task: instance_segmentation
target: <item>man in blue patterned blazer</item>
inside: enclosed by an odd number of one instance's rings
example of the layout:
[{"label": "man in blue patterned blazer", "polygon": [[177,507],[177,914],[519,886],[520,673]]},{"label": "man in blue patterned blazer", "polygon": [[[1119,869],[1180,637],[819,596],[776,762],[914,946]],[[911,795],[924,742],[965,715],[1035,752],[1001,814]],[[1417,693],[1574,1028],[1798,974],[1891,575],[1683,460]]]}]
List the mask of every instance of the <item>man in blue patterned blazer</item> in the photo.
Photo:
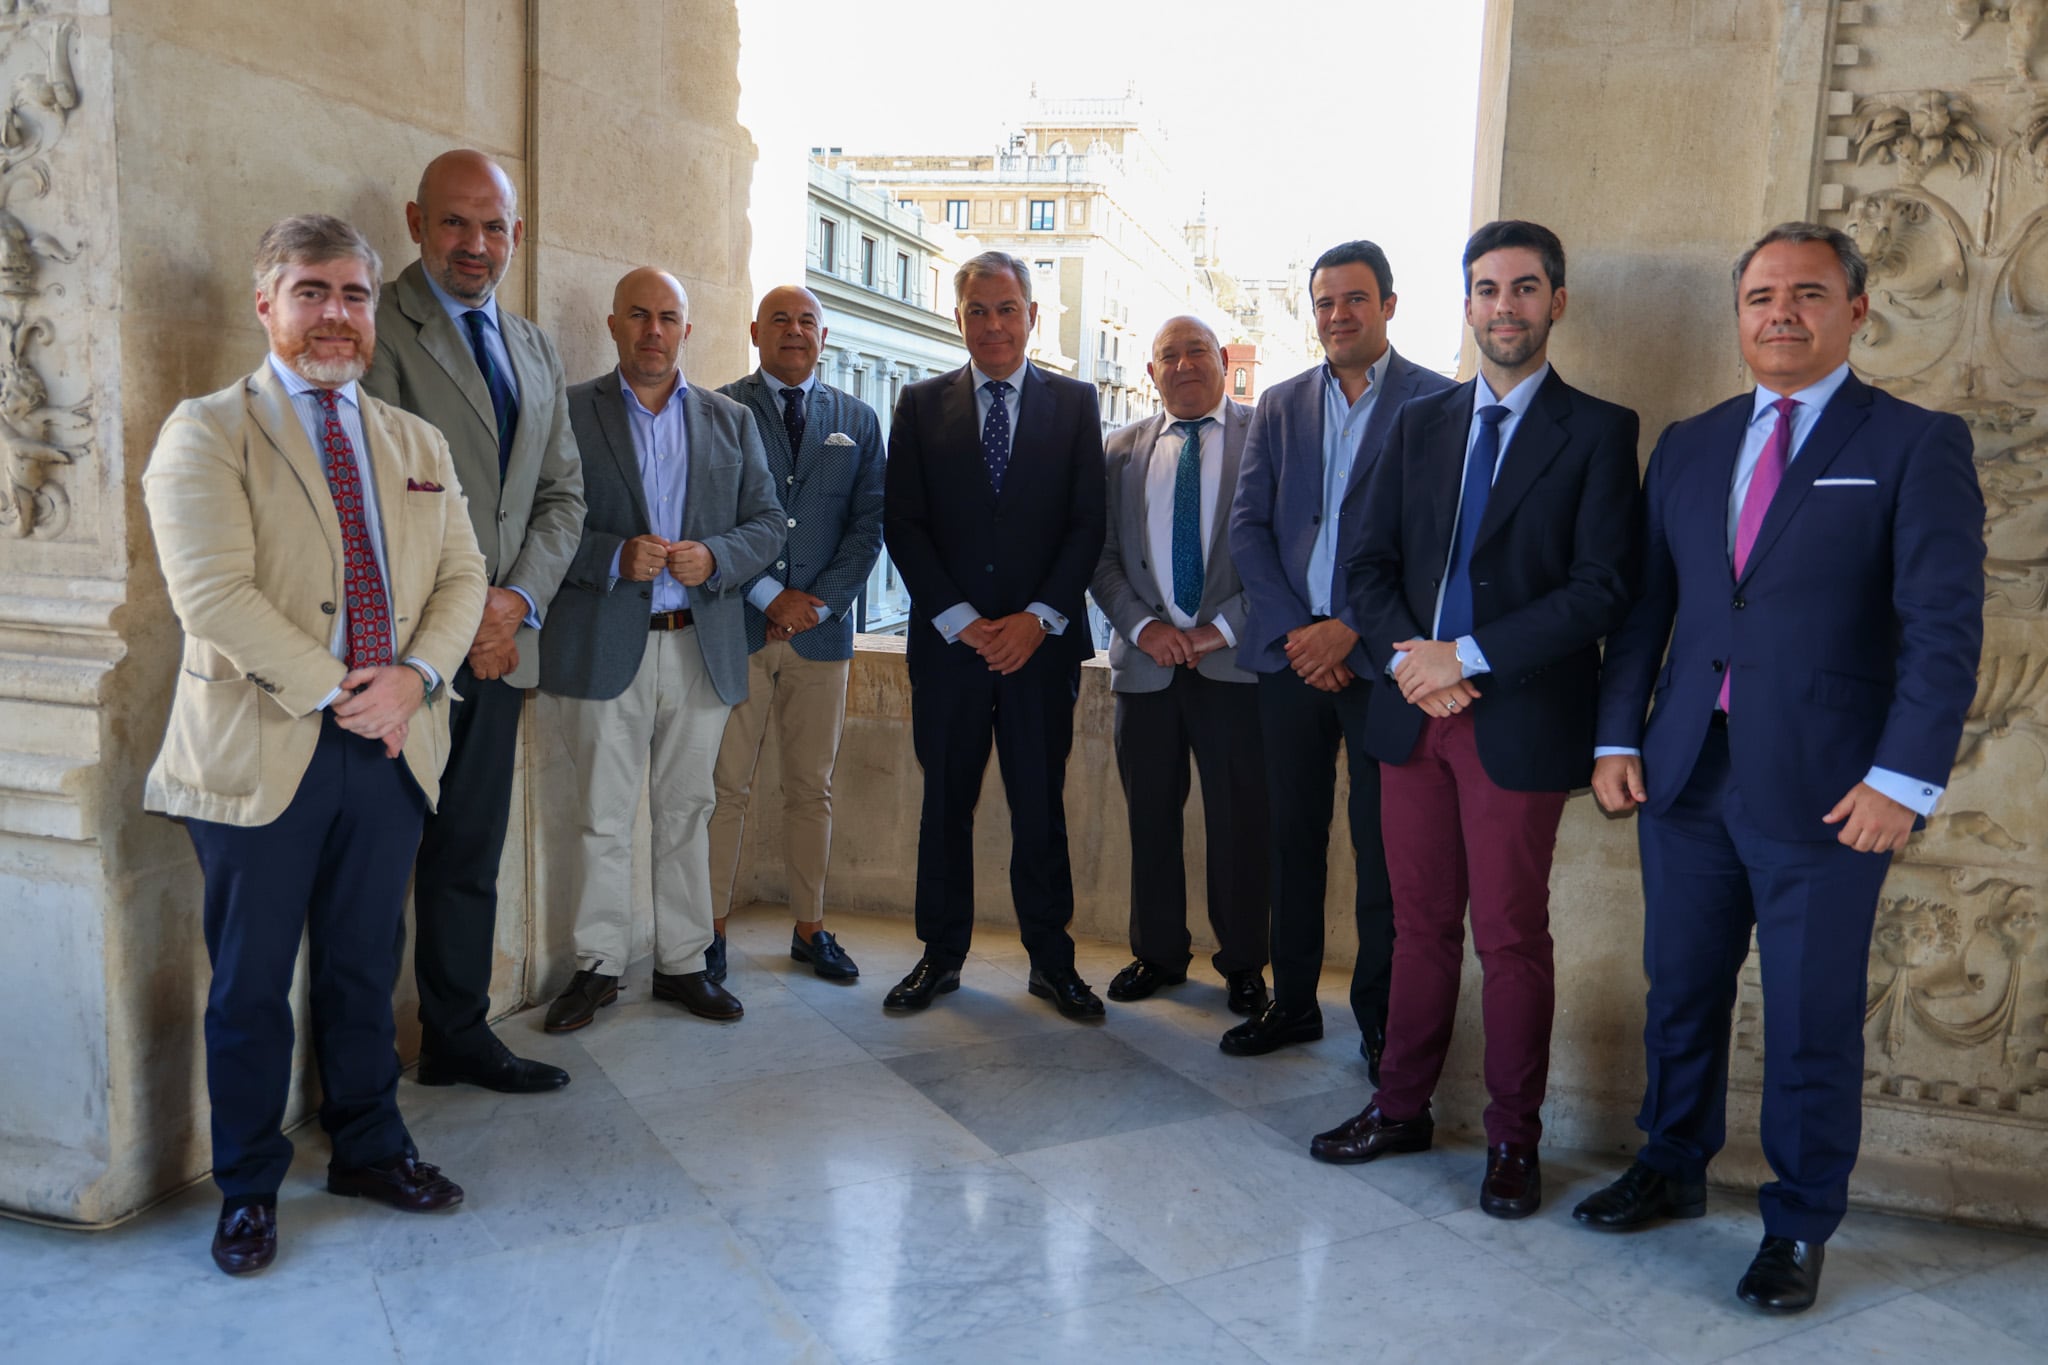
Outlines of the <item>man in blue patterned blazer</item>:
[{"label": "man in blue patterned blazer", "polygon": [[726,916],[730,913],[762,740],[771,723],[778,737],[783,795],[783,859],[794,928],[789,952],[824,978],[851,982],[859,969],[824,925],[824,889],[831,839],[832,779],[843,726],[853,641],[852,606],[879,554],[882,530],[884,450],[877,416],[865,402],[818,379],[815,368],[827,333],[819,300],[804,287],[781,286],[763,296],[750,334],[760,356],[760,369],[718,390],[749,410],[760,433],[787,528],[773,562],[746,587],[744,616],[749,654],[748,697],[729,716],[714,774],[717,801],[709,833],[716,931],[713,971],[724,969]]}]

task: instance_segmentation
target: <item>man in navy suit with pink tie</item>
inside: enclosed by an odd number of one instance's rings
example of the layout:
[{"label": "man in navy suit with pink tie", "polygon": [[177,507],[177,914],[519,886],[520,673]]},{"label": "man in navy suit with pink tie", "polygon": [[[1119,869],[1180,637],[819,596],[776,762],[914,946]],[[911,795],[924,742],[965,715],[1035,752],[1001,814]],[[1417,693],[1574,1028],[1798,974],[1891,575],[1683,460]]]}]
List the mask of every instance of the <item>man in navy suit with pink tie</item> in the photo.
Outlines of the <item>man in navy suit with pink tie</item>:
[{"label": "man in navy suit with pink tie", "polygon": [[1609,811],[1638,809],[1645,901],[1647,1088],[1638,1121],[1647,1139],[1628,1172],[1574,1210],[1579,1222],[1614,1230],[1703,1213],[1706,1165],[1723,1144],[1731,1009],[1753,927],[1761,959],[1765,1034],[1761,1146],[1777,1178],[1759,1191],[1765,1235],[1737,1295],[1763,1311],[1800,1312],[1815,1300],[1826,1242],[1842,1219],[1859,1142],[1867,956],[1879,890],[1892,857],[1940,800],[1974,693],[1982,635],[1983,505],[1966,424],[1865,385],[1848,370],[1850,343],[1868,313],[1865,260],[1841,231],[1794,222],[1770,230],[1736,264],[1736,301],[1741,350],[1758,388],[1668,429],[1648,464],[1645,493],[1646,560],[1641,595],[1625,626],[1607,641],[1593,791]]}]

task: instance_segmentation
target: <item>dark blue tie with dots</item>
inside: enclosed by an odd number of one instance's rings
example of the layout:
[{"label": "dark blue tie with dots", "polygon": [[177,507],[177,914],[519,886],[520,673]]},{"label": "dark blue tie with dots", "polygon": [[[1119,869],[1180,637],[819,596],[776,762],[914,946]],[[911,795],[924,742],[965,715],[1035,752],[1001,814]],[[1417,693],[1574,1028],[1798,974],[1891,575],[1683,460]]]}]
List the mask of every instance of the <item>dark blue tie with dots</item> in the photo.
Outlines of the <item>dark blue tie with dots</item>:
[{"label": "dark blue tie with dots", "polygon": [[999,496],[1010,455],[1011,429],[1006,397],[1013,387],[1006,381],[990,380],[982,386],[991,398],[989,411],[982,428],[982,447],[985,464],[992,488]]},{"label": "dark blue tie with dots", "polygon": [[1184,438],[1178,459],[1174,488],[1171,549],[1172,559],[1173,600],[1176,607],[1191,617],[1197,614],[1203,594],[1204,572],[1200,519],[1201,494],[1200,435],[1209,418],[1192,421],[1176,421],[1171,426]]}]

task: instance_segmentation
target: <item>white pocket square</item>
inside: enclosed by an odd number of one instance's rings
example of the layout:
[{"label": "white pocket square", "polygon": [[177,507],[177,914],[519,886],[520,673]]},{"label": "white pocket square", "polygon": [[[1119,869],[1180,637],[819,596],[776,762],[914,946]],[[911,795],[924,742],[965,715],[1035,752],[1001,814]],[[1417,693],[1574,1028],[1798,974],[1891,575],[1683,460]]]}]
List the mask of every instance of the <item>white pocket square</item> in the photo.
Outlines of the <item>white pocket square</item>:
[{"label": "white pocket square", "polygon": [[1877,482],[1874,478],[1849,477],[1815,479],[1813,487],[1820,487],[1875,486]]},{"label": "white pocket square", "polygon": [[825,438],[824,444],[829,447],[852,447],[857,444],[851,437],[841,432],[834,432]]}]

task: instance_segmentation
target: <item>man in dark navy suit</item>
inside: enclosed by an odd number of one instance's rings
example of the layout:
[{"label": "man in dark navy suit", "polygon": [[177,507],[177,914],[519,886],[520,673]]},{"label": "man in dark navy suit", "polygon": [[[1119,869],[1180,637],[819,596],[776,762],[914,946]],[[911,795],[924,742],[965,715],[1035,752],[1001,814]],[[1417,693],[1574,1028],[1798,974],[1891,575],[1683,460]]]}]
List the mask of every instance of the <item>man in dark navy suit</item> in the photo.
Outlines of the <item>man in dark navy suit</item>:
[{"label": "man in dark navy suit", "polygon": [[1367,478],[1404,402],[1451,387],[1451,381],[1400,357],[1386,339],[1397,302],[1390,265],[1378,245],[1361,239],[1326,250],[1310,272],[1311,297],[1325,361],[1263,394],[1246,439],[1228,543],[1244,587],[1248,608],[1236,662],[1256,675],[1266,763],[1273,879],[1270,938],[1274,997],[1250,1019],[1223,1034],[1219,1047],[1234,1055],[1259,1055],[1324,1036],[1317,992],[1325,938],[1326,859],[1340,739],[1348,758],[1348,821],[1356,864],[1355,914],[1358,943],[1350,996],[1369,1076],[1376,1082],[1385,1038],[1394,929],[1380,825],[1380,773],[1364,742],[1371,667],[1345,592],[1342,565],[1351,557],[1362,522]]},{"label": "man in dark navy suit", "polygon": [[1753,928],[1761,957],[1765,1032],[1761,1144],[1777,1178],[1760,1190],[1765,1238],[1736,1292],[1761,1310],[1799,1312],[1815,1300],[1826,1242],[1841,1221],[1860,1138],[1867,958],[1878,894],[1891,858],[1940,800],[1973,696],[1982,637],[1983,505],[1966,424],[1871,389],[1848,370],[1851,340],[1867,317],[1866,263],[1847,235],[1810,223],[1774,227],[1735,266],[1738,336],[1757,389],[1667,429],[1649,463],[1645,493],[1646,560],[1640,602],[1606,647],[1593,790],[1609,811],[1637,809],[1645,895],[1647,1088],[1638,1123],[1648,1138],[1628,1172],[1575,1209],[1581,1223],[1614,1230],[1703,1213],[1706,1165],[1723,1144],[1731,1011]]},{"label": "man in dark navy suit", "polygon": [[971,359],[968,367],[904,388],[895,410],[886,465],[884,531],[887,548],[912,597],[907,652],[915,749],[924,777],[914,917],[925,955],[883,1002],[889,1010],[919,1010],[958,985],[973,925],[973,814],[993,745],[1012,813],[1011,890],[1031,968],[1029,988],[1071,1018],[1100,1018],[1103,1004],[1076,973],[1067,925],[1074,905],[1062,792],[1081,662],[1092,654],[1082,599],[1106,537],[1105,478],[1099,413],[1093,386],[1034,369],[1025,356],[1038,311],[1030,299],[1031,269],[1017,257],[993,251],[969,259],[955,275],[956,319]]}]

